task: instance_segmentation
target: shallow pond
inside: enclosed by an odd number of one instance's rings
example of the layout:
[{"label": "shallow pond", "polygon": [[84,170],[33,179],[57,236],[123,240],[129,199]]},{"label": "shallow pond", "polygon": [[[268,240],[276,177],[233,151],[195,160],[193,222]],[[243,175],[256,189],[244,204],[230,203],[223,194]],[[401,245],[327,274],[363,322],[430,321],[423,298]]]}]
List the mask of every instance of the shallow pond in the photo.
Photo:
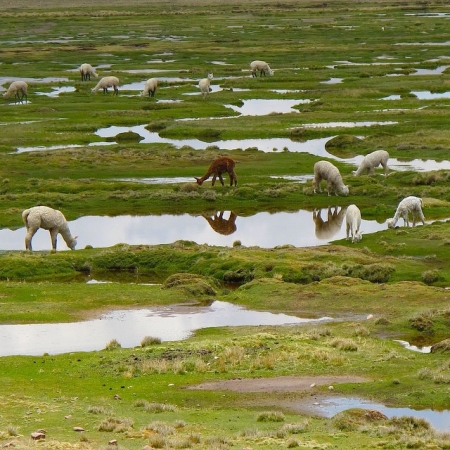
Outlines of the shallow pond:
[{"label": "shallow pond", "polygon": [[[126,215],[113,217],[105,216],[85,216],[68,223],[73,236],[78,236],[78,249],[84,248],[88,245],[97,248],[109,247],[121,243],[132,245],[152,245],[172,243],[178,240],[187,240],[202,244],[231,247],[235,241],[240,241],[243,246],[258,246],[264,248],[271,248],[284,245],[292,245],[298,247],[307,247],[327,244],[332,240],[345,238],[345,208],[334,207],[327,210],[284,212],[271,213],[263,212],[248,216],[240,216],[230,211],[217,212],[211,215],[159,215],[137,216]],[[0,230],[0,250],[24,250],[24,239],[27,231],[23,227],[15,230],[7,229]],[[51,246],[50,235],[48,231],[40,229],[32,239],[33,250],[50,250]],[[388,228],[385,223],[379,223],[374,220],[362,220],[361,229],[365,235]],[[60,235],[58,241],[58,250],[69,250]]]},{"label": "shallow pond", "polygon": [[373,402],[366,400],[356,398],[338,397],[331,397],[323,399],[314,406],[314,410],[321,416],[326,417],[331,417],[340,412],[353,408],[359,408],[378,411],[384,414],[390,419],[394,417],[414,417],[418,419],[423,419],[430,423],[432,427],[439,431],[450,432],[450,411],[446,410],[442,411],[438,411],[429,409],[420,410],[416,410],[409,408],[402,408],[388,407],[380,403]]},{"label": "shallow pond", "polygon": [[[139,346],[144,337],[154,337],[166,342],[187,339],[195,330],[210,327],[275,325],[291,325],[315,322],[325,322],[333,319],[326,317],[312,319],[250,310],[225,302],[215,301],[209,306],[176,305],[133,310],[120,310],[109,312],[94,320],[74,323],[42,324],[12,325],[0,325],[0,356],[17,355],[41,355],[45,353],[56,354],[80,351],[92,351],[104,349],[111,340],[116,339],[124,349]],[[93,283],[92,290],[97,287]]]}]

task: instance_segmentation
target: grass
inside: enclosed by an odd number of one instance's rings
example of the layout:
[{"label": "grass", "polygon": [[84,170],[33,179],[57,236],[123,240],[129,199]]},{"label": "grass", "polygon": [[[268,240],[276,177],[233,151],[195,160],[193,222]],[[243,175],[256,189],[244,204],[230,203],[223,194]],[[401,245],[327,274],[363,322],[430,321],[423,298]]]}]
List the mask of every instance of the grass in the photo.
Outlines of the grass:
[{"label": "grass", "polygon": [[[419,195],[425,200],[425,217],[435,223],[413,229],[386,230],[365,236],[358,246],[343,240],[320,248],[249,248],[236,241],[232,248],[210,247],[187,241],[155,246],[120,246],[53,253],[0,252],[0,320],[2,324],[55,323],[90,319],[111,308],[130,308],[222,300],[259,310],[293,314],[304,317],[339,316],[340,322],[294,327],[236,327],[203,329],[186,341],[166,343],[148,334],[136,348],[122,348],[116,340],[97,352],[0,357],[0,443],[34,449],[29,433],[44,427],[48,448],[112,448],[116,439],[120,448],[264,449],[295,448],[449,448],[448,434],[439,434],[420,420],[408,417],[388,419],[349,409],[333,418],[306,417],[286,405],[305,401],[305,391],[246,393],[186,389],[202,382],[279,376],[352,375],[367,377],[368,382],[335,384],[333,391],[316,387],[321,395],[356,396],[396,406],[449,409],[448,395],[449,269],[448,223],[450,198],[448,170],[394,172],[389,176],[353,177],[349,158],[385,148],[395,158],[448,160],[448,99],[419,100],[414,91],[448,92],[448,68],[440,75],[414,75],[417,69],[434,70],[449,63],[441,44],[449,40],[445,19],[434,13],[445,11],[443,2],[366,2],[328,1],[326,5],[294,0],[241,2],[109,0],[80,1],[48,0],[35,4],[0,1],[3,19],[0,71],[4,89],[13,77],[29,78],[29,104],[15,105],[1,97],[0,227],[22,228],[21,210],[40,203],[61,209],[69,221],[87,215],[139,215],[230,210],[243,215],[259,212],[328,208],[331,198],[312,194],[312,185],[271,178],[275,175],[309,175],[320,156],[283,150],[264,152],[257,148],[221,149],[216,141],[283,138],[301,141],[332,137],[327,145],[352,195],[331,199],[338,207],[356,203],[364,216],[381,222],[392,215],[401,197]],[[237,159],[238,188],[120,182],[120,178],[200,176],[219,154]],[[142,125],[168,140],[197,139],[209,143],[205,151],[163,143],[142,143],[130,132],[104,146],[96,131],[110,126],[127,127]],[[238,117],[228,106],[254,99],[301,99],[297,113]],[[93,64],[101,75],[118,75],[121,81],[119,97],[90,93],[95,81],[81,82],[77,69],[83,61]],[[443,341],[439,351],[427,355],[409,351],[392,339]],[[121,87],[144,81],[152,75],[161,79],[155,98],[144,98]],[[275,71],[274,77],[250,78],[249,62],[264,58]],[[202,99],[195,84],[209,72],[214,72],[213,83],[222,89]],[[309,124],[353,122],[355,127],[309,128]],[[75,91],[51,97],[52,87],[75,87]],[[17,148],[63,146],[63,149],[21,152]],[[89,277],[121,282],[90,285],[83,283]],[[332,78],[342,78],[341,84],[325,83]],[[391,95],[401,96],[397,101],[382,100]],[[239,281],[236,289],[226,283]]]}]

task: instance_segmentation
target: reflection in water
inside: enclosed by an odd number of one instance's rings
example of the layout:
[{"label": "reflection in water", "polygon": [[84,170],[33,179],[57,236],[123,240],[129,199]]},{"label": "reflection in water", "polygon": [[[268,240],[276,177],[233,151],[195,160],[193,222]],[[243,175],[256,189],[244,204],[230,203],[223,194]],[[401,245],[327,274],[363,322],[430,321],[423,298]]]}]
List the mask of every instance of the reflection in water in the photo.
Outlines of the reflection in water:
[{"label": "reflection in water", "polygon": [[75,92],[76,88],[72,86],[63,86],[58,88],[52,87],[53,90],[50,92],[35,92],[36,95],[42,95],[50,97],[57,97],[62,93],[66,93]]},{"label": "reflection in water", "polygon": [[301,104],[310,103],[310,100],[287,100],[289,99],[277,100],[251,99],[249,100],[244,100],[242,106],[239,106],[228,104],[224,106],[233,110],[234,111],[239,113],[244,116],[255,116],[268,115],[272,113],[278,113],[282,114],[287,113],[296,113],[300,112],[292,107]]},{"label": "reflection in water", "polygon": [[313,212],[313,219],[315,226],[315,234],[318,239],[325,240],[329,241],[340,231],[345,215],[347,208],[345,207],[340,208],[336,206],[335,208],[329,207],[327,211],[327,219],[328,220],[324,221],[321,216],[321,209],[315,210]]},{"label": "reflection in water", "polygon": [[[144,309],[112,311],[94,320],[75,323],[14,325],[0,325],[0,356],[17,355],[41,355],[45,353],[56,354],[79,351],[93,351],[103,349],[114,338],[125,348],[139,346],[144,337],[149,336],[158,338],[162,341],[173,341],[187,339],[193,331],[203,328],[212,327],[235,326],[284,325],[329,321],[333,319],[327,317],[312,319],[308,319],[282,314],[248,310],[227,302],[215,301],[209,306],[190,306],[176,305]],[[91,289],[96,289],[99,285],[94,284]]]},{"label": "reflection in water", "polygon": [[[102,216],[85,216],[69,222],[70,231],[78,237],[77,249],[82,249],[89,245],[96,248],[108,247],[122,243],[133,245],[155,245],[172,243],[179,240],[193,241],[199,244],[232,247],[235,240],[240,240],[243,246],[258,246],[264,248],[271,248],[284,245],[292,245],[298,247],[307,247],[327,244],[329,239],[316,236],[316,228],[311,216],[311,211],[301,210],[293,212],[280,212],[274,213],[262,212],[249,216],[233,218],[236,229],[233,234],[227,235],[216,232],[202,216],[193,216],[188,214],[176,215],[118,216],[114,217]],[[24,250],[25,227],[16,230],[4,229],[0,230],[0,250]],[[48,251],[50,247],[49,236],[47,230],[39,230],[33,238],[33,249]],[[362,219],[361,229],[367,234],[387,229],[386,224]],[[333,240],[345,239],[345,226],[333,236]],[[57,250],[68,250],[63,240],[59,237]]]},{"label": "reflection in water", "polygon": [[201,215],[207,220],[213,230],[220,234],[225,235],[229,235],[234,233],[237,228],[235,223],[237,216],[234,212],[230,212],[229,219],[222,218],[225,212],[221,211],[222,212],[217,212],[211,217],[205,215]]},{"label": "reflection in water", "polygon": [[439,431],[450,432],[450,411],[446,410],[442,411],[437,411],[429,409],[420,410],[416,410],[409,408],[400,408],[388,407],[382,404],[356,398],[336,397],[331,397],[320,401],[316,408],[316,412],[321,416],[326,417],[331,417],[340,412],[353,408],[359,408],[379,411],[390,419],[394,417],[414,417],[418,419],[423,419],[430,423],[432,427]]}]

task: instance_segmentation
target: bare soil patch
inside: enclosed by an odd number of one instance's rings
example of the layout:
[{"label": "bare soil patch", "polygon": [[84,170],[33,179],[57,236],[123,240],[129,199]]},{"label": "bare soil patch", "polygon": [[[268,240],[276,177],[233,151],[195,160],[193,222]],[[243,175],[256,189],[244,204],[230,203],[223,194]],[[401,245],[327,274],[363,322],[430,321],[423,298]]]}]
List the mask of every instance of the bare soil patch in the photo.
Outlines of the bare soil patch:
[{"label": "bare soil patch", "polygon": [[342,383],[359,383],[371,381],[369,379],[355,376],[305,376],[301,377],[289,376],[280,376],[282,377],[250,379],[234,379],[215,382],[208,382],[198,385],[189,387],[188,389],[205,390],[227,390],[237,392],[278,392],[282,391],[289,392],[293,392],[312,389],[317,386],[329,386]]}]

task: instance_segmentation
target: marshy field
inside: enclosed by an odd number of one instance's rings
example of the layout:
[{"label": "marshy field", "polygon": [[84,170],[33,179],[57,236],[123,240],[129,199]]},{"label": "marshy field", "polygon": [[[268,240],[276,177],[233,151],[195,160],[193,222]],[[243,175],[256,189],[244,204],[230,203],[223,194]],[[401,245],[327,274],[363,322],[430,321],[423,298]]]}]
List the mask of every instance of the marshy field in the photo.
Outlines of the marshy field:
[{"label": "marshy field", "polygon": [[[200,449],[217,450],[450,448],[450,131],[448,125],[450,106],[450,9],[444,1],[361,1],[257,0],[129,1],[115,0],[15,2],[0,0],[0,93],[5,95],[12,81],[26,81],[28,97],[0,96],[0,443],[1,447],[61,449]],[[62,210],[79,245],[71,252],[60,235],[56,252],[52,252],[49,231],[40,229],[33,239],[33,252],[25,250],[22,210],[39,204]],[[321,159],[336,164],[349,191],[348,197],[313,192],[313,165]],[[408,196],[422,197],[425,224],[387,228],[400,200]],[[237,186],[207,180],[200,186],[195,181],[219,155],[236,160]],[[389,175],[379,166],[373,175],[352,175],[365,155],[381,148],[389,152]],[[344,212],[353,203],[361,209],[363,238],[356,244],[346,239]],[[118,95],[93,88],[106,75],[119,78]],[[274,74],[252,76],[250,62],[264,59]],[[82,80],[78,69],[84,62],[93,65],[99,77]],[[140,95],[148,78],[158,78],[155,96]],[[211,90],[202,96],[198,82],[212,73]]]}]

